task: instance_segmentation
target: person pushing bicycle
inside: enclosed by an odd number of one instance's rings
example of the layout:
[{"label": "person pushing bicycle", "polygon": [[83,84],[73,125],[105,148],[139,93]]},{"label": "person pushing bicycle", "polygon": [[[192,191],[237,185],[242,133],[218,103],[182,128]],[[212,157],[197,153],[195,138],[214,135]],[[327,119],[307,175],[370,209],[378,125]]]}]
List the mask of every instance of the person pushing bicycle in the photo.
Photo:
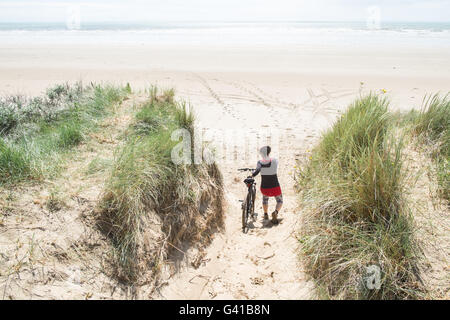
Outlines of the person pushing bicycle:
[{"label": "person pushing bicycle", "polygon": [[254,177],[261,173],[261,185],[260,190],[263,196],[262,201],[264,213],[264,219],[267,220],[269,219],[268,212],[268,205],[269,197],[275,197],[276,201],[276,209],[272,213],[272,223],[278,224],[278,215],[281,209],[283,204],[283,200],[281,188],[277,177],[278,159],[269,157],[271,150],[270,146],[263,146],[259,151],[262,157],[262,159],[257,162],[256,170],[252,173],[252,177]]}]

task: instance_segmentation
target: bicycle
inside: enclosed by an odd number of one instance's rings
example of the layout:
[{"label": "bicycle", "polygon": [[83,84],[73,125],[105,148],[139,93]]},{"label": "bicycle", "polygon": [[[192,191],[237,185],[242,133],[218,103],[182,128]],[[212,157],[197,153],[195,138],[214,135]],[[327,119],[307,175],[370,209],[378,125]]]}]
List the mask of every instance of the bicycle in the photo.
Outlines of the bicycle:
[{"label": "bicycle", "polygon": [[[242,202],[242,229],[245,234],[248,229],[248,219],[250,215],[252,219],[255,222],[257,218],[257,214],[255,214],[255,209],[256,187],[256,183],[254,178],[249,176],[243,181],[246,185],[248,189],[248,192],[245,200],[241,200]],[[237,171],[244,172],[248,171],[252,172],[256,169],[246,168],[242,168]]]}]

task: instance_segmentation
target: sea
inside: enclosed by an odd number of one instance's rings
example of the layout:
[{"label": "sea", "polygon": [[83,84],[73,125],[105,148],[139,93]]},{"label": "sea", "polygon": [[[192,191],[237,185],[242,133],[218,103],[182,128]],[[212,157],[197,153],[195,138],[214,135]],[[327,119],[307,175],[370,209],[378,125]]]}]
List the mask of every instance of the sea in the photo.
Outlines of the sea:
[{"label": "sea", "polygon": [[141,44],[156,45],[162,44],[173,45],[183,44],[188,45],[292,45],[330,45],[356,47],[363,45],[383,46],[388,45],[396,46],[401,45],[408,45],[429,47],[450,47],[450,23],[438,22],[385,22],[381,21],[376,24],[364,21],[356,22],[341,22],[287,21],[233,22],[116,22],[86,23],[78,21],[54,23],[30,22],[0,22],[0,43],[4,44],[13,43],[33,43],[44,44],[49,43],[70,44],[100,44],[105,43],[127,45],[137,45]]}]

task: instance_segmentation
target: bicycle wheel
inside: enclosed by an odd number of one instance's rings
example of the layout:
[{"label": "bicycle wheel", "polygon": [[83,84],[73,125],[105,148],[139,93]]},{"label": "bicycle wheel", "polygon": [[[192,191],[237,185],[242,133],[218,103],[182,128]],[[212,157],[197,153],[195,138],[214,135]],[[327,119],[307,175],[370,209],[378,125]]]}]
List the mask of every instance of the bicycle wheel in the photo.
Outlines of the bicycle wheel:
[{"label": "bicycle wheel", "polygon": [[253,218],[255,221],[255,207],[256,193],[256,189],[254,186],[252,190],[251,212]]},{"label": "bicycle wheel", "polygon": [[247,197],[245,201],[243,202],[242,207],[242,229],[244,233],[246,232],[250,206],[249,197],[249,195],[247,195]]}]

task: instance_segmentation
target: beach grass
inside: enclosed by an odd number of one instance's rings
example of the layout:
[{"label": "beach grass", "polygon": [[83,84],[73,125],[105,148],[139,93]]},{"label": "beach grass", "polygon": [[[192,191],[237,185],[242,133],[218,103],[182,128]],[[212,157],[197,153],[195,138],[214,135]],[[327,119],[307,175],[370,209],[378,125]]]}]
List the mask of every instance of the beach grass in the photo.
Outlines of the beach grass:
[{"label": "beach grass", "polygon": [[54,176],[58,171],[66,153],[87,139],[89,133],[97,127],[101,119],[113,110],[114,105],[118,103],[131,92],[126,87],[104,86],[92,84],[84,87],[80,82],[73,85],[67,84],[57,85],[47,90],[44,96],[40,97],[29,98],[22,96],[8,96],[0,99],[0,184],[9,184],[26,180],[39,180],[45,177]]},{"label": "beach grass", "polygon": [[418,137],[420,142],[430,150],[430,154],[435,163],[436,167],[437,177],[440,195],[445,199],[450,200],[450,98],[449,94],[442,96],[437,94],[425,97],[422,110],[416,114],[412,123],[412,132]]},{"label": "beach grass", "polygon": [[[312,152],[310,160],[296,171],[297,187],[301,203],[305,210],[299,238],[306,270],[316,281],[320,297],[332,299],[413,299],[422,295],[423,291],[417,276],[416,261],[419,254],[418,247],[413,234],[413,222],[410,210],[404,196],[406,170],[402,156],[403,138],[390,129],[394,122],[388,110],[389,102],[384,98],[373,94],[356,100],[333,126],[325,132],[319,144]],[[372,283],[375,276],[379,277],[379,283]],[[378,269],[379,275],[373,274]]]},{"label": "beach grass", "polygon": [[178,129],[185,129],[191,133],[191,143],[194,144],[194,115],[187,110],[185,103],[174,102],[174,90],[167,90],[160,93],[156,87],[149,89],[149,100],[136,112],[134,121],[129,127],[125,144],[117,150],[115,161],[100,202],[99,226],[111,241],[116,268],[115,273],[123,282],[136,283],[144,282],[157,275],[171,251],[192,243],[199,244],[208,242],[214,228],[219,228],[222,223],[222,177],[216,164],[175,164],[172,160],[172,151],[179,141],[172,140],[172,133]]}]

